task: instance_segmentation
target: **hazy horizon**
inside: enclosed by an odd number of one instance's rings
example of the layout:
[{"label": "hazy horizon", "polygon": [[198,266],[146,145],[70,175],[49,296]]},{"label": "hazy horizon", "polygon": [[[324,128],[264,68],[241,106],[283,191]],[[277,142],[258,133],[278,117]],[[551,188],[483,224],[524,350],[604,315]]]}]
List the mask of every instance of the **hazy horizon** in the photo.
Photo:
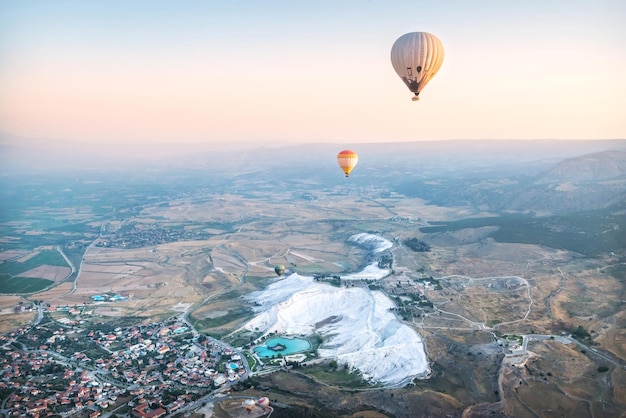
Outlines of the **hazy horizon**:
[{"label": "hazy horizon", "polygon": [[[359,168],[354,176],[359,177],[367,173],[367,167],[377,170],[384,170],[399,159],[406,163],[411,163],[415,173],[424,172],[424,166],[443,164],[455,169],[494,164],[516,166],[533,162],[541,165],[569,158],[606,151],[626,151],[626,139],[590,140],[443,140],[400,142],[343,143],[317,142],[276,144],[260,143],[255,144],[234,142],[145,144],[141,143],[112,143],[66,142],[42,139],[31,141],[5,135],[0,132],[0,151],[2,166],[0,176],[22,176],[26,174],[53,172],[77,173],[83,170],[98,170],[131,172],[144,169],[152,169],[161,172],[179,168],[187,171],[255,167],[280,173],[283,167],[313,167],[317,170],[330,170],[331,174],[337,170],[336,155],[340,149],[351,148],[359,154]],[[298,177],[314,175],[306,170],[299,172]]]}]

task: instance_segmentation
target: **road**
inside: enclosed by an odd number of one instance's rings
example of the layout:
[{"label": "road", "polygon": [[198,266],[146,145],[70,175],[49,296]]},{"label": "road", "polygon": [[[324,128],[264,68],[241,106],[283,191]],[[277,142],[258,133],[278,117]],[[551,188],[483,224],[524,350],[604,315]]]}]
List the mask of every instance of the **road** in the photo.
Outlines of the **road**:
[{"label": "road", "polygon": [[523,341],[521,348],[522,355],[528,353],[528,344],[533,341],[538,341],[553,340],[565,344],[575,344],[581,348],[590,357],[596,357],[606,361],[617,367],[626,370],[626,362],[609,352],[599,350],[589,346],[572,337],[571,335],[564,336],[556,335],[532,334],[522,335]]}]

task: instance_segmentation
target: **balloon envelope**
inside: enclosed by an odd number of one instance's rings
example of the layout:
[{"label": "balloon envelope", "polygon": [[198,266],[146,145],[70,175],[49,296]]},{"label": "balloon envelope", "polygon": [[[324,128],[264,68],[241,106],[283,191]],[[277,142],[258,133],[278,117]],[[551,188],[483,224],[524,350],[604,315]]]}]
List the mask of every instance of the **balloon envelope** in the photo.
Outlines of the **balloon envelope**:
[{"label": "balloon envelope", "polygon": [[282,265],[276,265],[274,268],[274,270],[278,276],[281,276],[285,271],[285,267]]},{"label": "balloon envelope", "polygon": [[356,165],[358,161],[358,157],[357,153],[351,150],[342,150],[337,156],[337,160],[338,164],[344,173],[347,178],[350,173]]},{"label": "balloon envelope", "polygon": [[252,399],[246,399],[242,404],[242,405],[245,409],[249,411],[253,410],[256,404],[256,402]]},{"label": "balloon envelope", "polygon": [[419,95],[422,90],[435,75],[441,67],[443,62],[444,54],[443,44],[436,36],[426,32],[410,32],[397,39],[393,45],[391,51],[391,60],[393,68],[414,95],[413,100],[419,100]]}]

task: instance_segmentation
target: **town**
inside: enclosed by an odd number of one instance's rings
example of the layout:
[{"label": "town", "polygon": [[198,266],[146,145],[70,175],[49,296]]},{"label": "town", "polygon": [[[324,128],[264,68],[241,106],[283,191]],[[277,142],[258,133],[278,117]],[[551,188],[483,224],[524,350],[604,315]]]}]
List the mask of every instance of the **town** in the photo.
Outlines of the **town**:
[{"label": "town", "polygon": [[142,418],[156,418],[170,414],[206,395],[244,379],[249,375],[245,359],[231,347],[196,332],[182,318],[174,317],[158,323],[121,327],[103,323],[91,325],[88,330],[77,324],[60,324],[45,317],[38,325],[25,327],[0,336],[0,365],[1,369],[0,396],[5,401],[0,410],[3,416],[45,417],[50,416],[75,416],[95,418],[106,412],[120,415],[129,414]]}]

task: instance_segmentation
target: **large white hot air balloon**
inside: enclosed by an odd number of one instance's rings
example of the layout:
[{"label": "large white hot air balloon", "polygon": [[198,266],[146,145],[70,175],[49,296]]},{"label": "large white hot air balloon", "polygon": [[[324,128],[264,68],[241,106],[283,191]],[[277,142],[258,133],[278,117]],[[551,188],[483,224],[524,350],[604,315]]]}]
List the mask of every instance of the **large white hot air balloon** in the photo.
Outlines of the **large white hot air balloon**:
[{"label": "large white hot air balloon", "polygon": [[442,42],[435,36],[426,32],[410,32],[397,39],[393,45],[391,51],[391,61],[394,69],[407,86],[415,95],[412,100],[419,100],[419,95],[422,90],[438,71],[443,63],[444,51]]}]

